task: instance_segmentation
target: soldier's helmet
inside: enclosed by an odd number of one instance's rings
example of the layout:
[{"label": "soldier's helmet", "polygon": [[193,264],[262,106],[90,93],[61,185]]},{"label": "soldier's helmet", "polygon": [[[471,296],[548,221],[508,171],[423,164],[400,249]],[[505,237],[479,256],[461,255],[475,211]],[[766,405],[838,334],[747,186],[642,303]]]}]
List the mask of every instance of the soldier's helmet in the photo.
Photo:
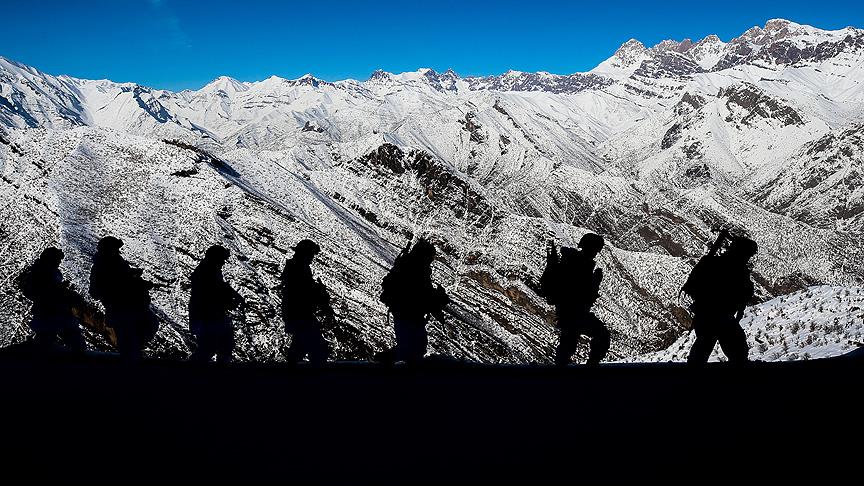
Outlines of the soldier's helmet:
[{"label": "soldier's helmet", "polygon": [[418,261],[429,262],[431,263],[434,259],[436,254],[436,248],[427,240],[421,237],[414,245],[411,251],[412,255],[416,257]]},{"label": "soldier's helmet", "polygon": [[299,242],[292,248],[296,255],[306,255],[313,256],[319,253],[321,249],[319,245],[313,241],[308,239],[304,239]]},{"label": "soldier's helmet", "polygon": [[63,259],[64,255],[63,251],[55,247],[49,247],[44,249],[40,255],[39,260],[44,263],[55,267],[58,266]]},{"label": "soldier's helmet", "polygon": [[212,261],[220,261],[224,262],[228,260],[230,256],[230,251],[221,245],[213,245],[206,250],[205,254],[205,258]]},{"label": "soldier's helmet", "polygon": [[604,239],[600,235],[589,233],[583,236],[578,243],[578,247],[584,251],[595,255],[598,254],[604,245]]},{"label": "soldier's helmet", "polygon": [[728,252],[733,255],[739,256],[744,259],[748,259],[754,256],[758,251],[758,245],[756,242],[749,238],[741,236],[737,236],[732,239],[729,245]]},{"label": "soldier's helmet", "polygon": [[106,236],[99,241],[97,245],[97,250],[101,252],[106,251],[116,251],[120,249],[123,245],[122,240],[112,236]]}]

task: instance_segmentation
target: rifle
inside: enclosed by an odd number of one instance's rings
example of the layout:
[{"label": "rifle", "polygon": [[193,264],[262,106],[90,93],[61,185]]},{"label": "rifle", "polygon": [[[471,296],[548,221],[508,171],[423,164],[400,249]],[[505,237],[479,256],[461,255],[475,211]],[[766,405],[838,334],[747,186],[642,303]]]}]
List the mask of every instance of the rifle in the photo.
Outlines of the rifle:
[{"label": "rifle", "polygon": [[[682,295],[686,293],[692,297],[692,293],[694,292],[694,282],[693,284],[694,273],[698,272],[706,258],[715,256],[729,237],[730,233],[729,229],[724,227],[719,229],[719,233],[717,237],[707,253],[697,262],[684,284],[679,290],[678,297],[678,305],[682,307],[686,306],[681,301]],[[686,305],[692,313],[695,302],[692,301]],[[713,231],[718,230],[715,227]]]},{"label": "rifle", "polygon": [[706,256],[714,256],[720,249],[725,241],[729,238],[730,234],[728,228],[721,228],[719,232],[718,236],[715,241],[710,248]]}]

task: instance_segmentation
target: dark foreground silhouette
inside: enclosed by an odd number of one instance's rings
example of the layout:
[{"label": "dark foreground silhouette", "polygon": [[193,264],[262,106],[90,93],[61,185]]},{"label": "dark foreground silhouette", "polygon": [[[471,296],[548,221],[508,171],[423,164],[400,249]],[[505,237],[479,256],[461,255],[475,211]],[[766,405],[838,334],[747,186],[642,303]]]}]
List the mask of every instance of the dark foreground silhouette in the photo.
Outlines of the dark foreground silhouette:
[{"label": "dark foreground silhouette", "polygon": [[[743,316],[745,308],[754,296],[754,286],[750,276],[749,260],[757,253],[757,244],[748,238],[740,236],[732,236],[724,228],[707,254],[695,265],[682,289],[693,299],[690,309],[693,316],[692,328],[697,336],[688,357],[688,363],[695,366],[706,364],[713,349],[719,343],[728,360],[733,363],[742,363],[748,360],[748,347],[746,335],[739,323]],[[729,245],[724,252],[718,253],[725,243]]]},{"label": "dark foreground silhouette", "polygon": [[208,362],[215,356],[217,362],[226,363],[231,361],[235,344],[234,327],[228,312],[243,304],[244,300],[224,279],[222,268],[230,256],[230,252],[220,245],[214,245],[207,249],[204,258],[192,273],[189,306],[189,316],[190,330],[196,338],[196,348],[190,357],[190,361],[199,362]]},{"label": "dark foreground silhouette", "polygon": [[91,479],[124,477],[199,480],[205,476],[249,480],[264,474],[289,484],[302,477],[305,484],[458,484],[467,481],[483,484],[520,481],[524,484],[542,484],[567,478],[583,484],[591,477],[612,484],[624,479],[661,479],[671,484],[705,475],[737,482],[817,474],[823,483],[838,474],[856,473],[860,412],[861,362],[838,360],[750,365],[746,369],[713,363],[697,371],[682,365],[606,365],[586,367],[452,365],[394,366],[348,363],[319,366],[239,364],[191,367],[181,362],[144,360],[126,364],[111,356],[30,360],[6,351],[0,352],[0,378],[4,398],[0,403],[0,416],[4,417],[0,446],[5,476],[17,469],[31,479],[49,470],[69,478],[72,473]]},{"label": "dark foreground silhouette", "polygon": [[604,239],[598,235],[589,233],[580,238],[578,249],[563,247],[560,256],[553,242],[548,249],[546,266],[540,280],[541,292],[549,304],[555,306],[559,337],[559,341],[555,354],[555,363],[561,366],[568,365],[577,349],[580,336],[590,337],[590,347],[587,364],[594,365],[599,364],[605,357],[610,347],[610,334],[605,324],[590,310],[599,297],[600,286],[603,276],[602,268],[595,268],[595,259],[604,245]]},{"label": "dark foreground silhouette", "polygon": [[381,302],[387,306],[389,314],[392,314],[396,344],[394,348],[378,353],[376,359],[383,362],[402,361],[413,363],[419,363],[426,355],[428,343],[427,325],[429,316],[435,317],[440,322],[445,323],[442,313],[449,299],[441,285],[432,282],[432,265],[435,259],[436,251],[433,245],[425,239],[419,239],[413,246],[409,243],[396,258],[392,267],[382,282]]},{"label": "dark foreground silhouette", "polygon": [[120,249],[123,245],[123,241],[111,236],[107,236],[99,240],[90,275],[89,290],[90,296],[101,302],[105,308],[106,324],[115,331],[118,352],[127,359],[138,359],[147,345],[156,335],[159,323],[150,306],[151,300],[149,293],[153,287],[152,283],[142,278],[143,270],[131,266],[120,254]]},{"label": "dark foreground silhouette", "polygon": [[308,358],[311,363],[320,364],[325,363],[331,350],[323,335],[322,322],[332,319],[334,314],[330,302],[330,298],[326,288],[320,280],[315,280],[310,266],[320,249],[318,244],[306,238],[293,247],[294,255],[286,263],[280,278],[282,298],[282,316],[286,333],[292,336],[291,344],[286,353],[286,361],[296,363]]},{"label": "dark foreground silhouette", "polygon": [[85,344],[77,319],[73,315],[72,308],[75,301],[75,295],[67,281],[65,281],[59,267],[64,257],[63,251],[54,247],[49,247],[42,252],[37,260],[19,275],[18,284],[22,294],[32,302],[31,312],[32,318],[29,326],[33,333],[33,341],[36,346],[44,351],[50,351],[58,345],[74,351],[84,352]]},{"label": "dark foreground silhouette", "polygon": [[[703,366],[718,341],[731,363],[745,363],[749,357],[746,336],[739,324],[746,306],[755,294],[750,276],[750,259],[758,253],[755,241],[742,236],[731,237],[724,228],[706,256],[696,264],[681,291],[692,297],[693,328],[697,337],[687,363]],[[560,254],[552,241],[548,249],[546,266],[540,278],[539,294],[555,307],[559,338],[554,360],[558,366],[568,366],[582,336],[590,338],[588,365],[597,365],[606,358],[611,338],[608,328],[591,310],[599,297],[603,273],[595,260],[605,244],[602,236],[590,232],[581,238],[577,248],[562,248]],[[375,362],[422,363],[428,348],[427,320],[431,317],[446,325],[443,313],[451,302],[443,287],[432,280],[436,249],[431,242],[423,238],[407,243],[382,281],[380,299],[392,316],[396,345],[374,355]],[[104,305],[109,338],[124,359],[139,359],[148,343],[156,336],[160,324],[151,307],[150,291],[154,284],[142,278],[142,270],[131,266],[119,253],[124,243],[111,235],[99,240],[90,275],[89,294]],[[291,335],[291,343],[285,354],[287,362],[324,364],[330,355],[330,344],[324,339],[324,326],[334,330],[336,318],[326,286],[312,275],[311,265],[321,248],[313,241],[305,238],[292,248],[294,255],[286,261],[280,280],[282,316],[286,333]],[[231,362],[234,348],[234,328],[228,312],[245,303],[243,297],[226,283],[221,271],[231,253],[220,245],[213,245],[192,273],[188,324],[197,344],[189,360],[203,364],[214,358],[221,363]],[[17,282],[24,295],[33,302],[33,319],[30,324],[36,342],[48,350],[60,339],[67,346],[80,351],[85,347],[74,314],[76,294],[70,290],[59,269],[64,253],[54,247],[46,249],[35,263],[21,274]],[[728,249],[718,252],[728,239]]]}]

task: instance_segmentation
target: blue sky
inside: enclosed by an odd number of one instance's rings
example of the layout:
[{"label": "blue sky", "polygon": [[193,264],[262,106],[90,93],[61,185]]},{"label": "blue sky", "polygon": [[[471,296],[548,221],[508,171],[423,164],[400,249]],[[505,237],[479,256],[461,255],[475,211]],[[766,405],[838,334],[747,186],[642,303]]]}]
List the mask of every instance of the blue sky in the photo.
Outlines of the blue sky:
[{"label": "blue sky", "polygon": [[663,39],[701,38],[713,32],[726,41],[750,27],[778,17],[831,30],[848,26],[864,27],[864,10],[858,1],[685,1],[641,2],[596,0],[585,4],[575,1],[485,1],[479,0],[367,1],[159,0],[70,1],[0,0],[0,55],[29,64],[52,74],[67,74],[84,78],[132,81],[163,89],[199,88],[220,74],[251,82],[275,75],[293,79],[309,72],[323,79],[365,79],[377,68],[399,73],[427,66],[439,71],[452,68],[461,75],[499,74],[509,69],[567,74],[591,69],[631,37],[651,46]]}]

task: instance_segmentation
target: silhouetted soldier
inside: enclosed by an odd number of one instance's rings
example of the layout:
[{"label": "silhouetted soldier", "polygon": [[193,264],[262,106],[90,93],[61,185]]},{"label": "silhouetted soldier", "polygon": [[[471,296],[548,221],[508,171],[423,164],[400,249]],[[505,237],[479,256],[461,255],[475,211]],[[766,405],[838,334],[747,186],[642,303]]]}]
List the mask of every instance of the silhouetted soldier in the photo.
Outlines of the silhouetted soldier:
[{"label": "silhouetted soldier", "polygon": [[153,287],[152,283],[143,279],[141,269],[134,268],[120,255],[119,250],[124,242],[110,235],[99,240],[91,271],[89,292],[92,297],[102,302],[105,308],[106,324],[114,330],[117,342],[117,349],[122,356],[129,358],[140,357],[142,350],[155,335],[158,328],[158,322],[150,308],[149,290]]},{"label": "silhouetted soldier", "polygon": [[431,266],[435,258],[436,251],[433,245],[425,239],[419,239],[411,249],[410,242],[395,260],[393,266],[382,282],[382,293],[380,299],[389,309],[393,316],[396,341],[395,349],[381,354],[382,357],[392,355],[393,359],[413,363],[422,360],[427,351],[428,339],[426,327],[429,314],[437,318],[440,322],[444,322],[441,312],[449,301],[447,294],[441,286],[433,284]]},{"label": "silhouetted soldier", "polygon": [[[724,353],[730,362],[739,363],[748,361],[748,346],[745,334],[739,323],[746,305],[754,297],[754,286],[750,278],[749,260],[757,253],[758,247],[753,240],[743,237],[730,237],[727,231],[723,230],[708,253],[696,264],[682,290],[692,297],[693,301],[690,307],[693,317],[693,329],[697,336],[688,358],[688,364],[699,365],[707,362],[714,347],[719,342]],[[728,249],[718,256],[717,253],[726,240],[730,240]]]},{"label": "silhouetted soldier", "polygon": [[203,259],[192,273],[189,307],[189,319],[190,329],[197,341],[197,346],[189,360],[208,363],[215,354],[218,363],[227,363],[231,361],[235,343],[233,326],[228,311],[235,309],[244,303],[244,299],[224,280],[222,269],[231,253],[221,245],[215,245],[208,248]]},{"label": "silhouetted soldier", "polygon": [[68,283],[64,280],[59,266],[65,254],[59,249],[51,247],[45,249],[31,267],[26,271],[21,280],[21,289],[24,295],[33,302],[31,328],[35,334],[34,341],[41,348],[49,349],[56,345],[59,337],[68,348],[77,351],[84,351],[85,345],[77,320],[72,313],[73,295]]},{"label": "silhouetted soldier", "polygon": [[329,347],[322,334],[320,315],[326,318],[333,314],[327,289],[320,281],[313,278],[310,266],[315,257],[320,251],[320,247],[313,241],[305,239],[292,248],[295,254],[286,263],[281,278],[282,300],[282,314],[286,332],[292,335],[292,341],[287,353],[287,361],[298,362],[308,356],[310,363],[320,364],[325,362],[329,355]]},{"label": "silhouetted soldier", "polygon": [[595,268],[595,258],[605,244],[603,238],[595,234],[586,234],[581,239],[577,249],[562,247],[560,258],[553,242],[548,249],[546,269],[541,277],[541,292],[548,302],[556,308],[557,321],[560,333],[555,356],[555,363],[560,366],[569,364],[578,344],[579,337],[583,335],[592,339],[587,364],[597,364],[605,358],[610,344],[610,334],[604,323],[591,312],[591,308],[599,296],[599,288],[603,276],[602,269]]}]

